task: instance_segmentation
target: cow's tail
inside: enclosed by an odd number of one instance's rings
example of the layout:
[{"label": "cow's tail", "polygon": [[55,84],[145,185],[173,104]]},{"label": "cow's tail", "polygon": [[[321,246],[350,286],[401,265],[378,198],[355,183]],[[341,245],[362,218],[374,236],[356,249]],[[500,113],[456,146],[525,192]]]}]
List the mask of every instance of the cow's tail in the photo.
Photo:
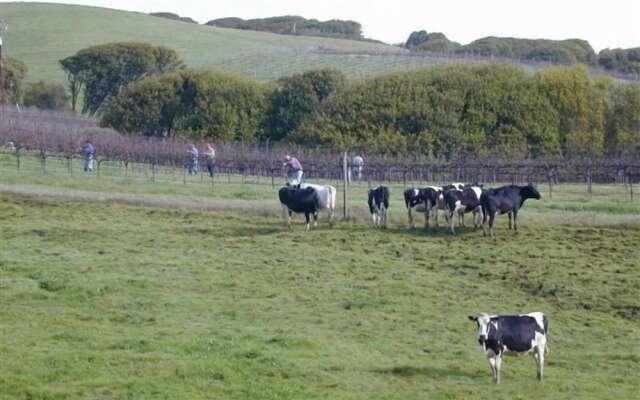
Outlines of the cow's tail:
[{"label": "cow's tail", "polygon": [[328,184],[327,189],[327,205],[330,223],[331,226],[334,226],[335,220],[335,209],[336,191],[334,187]]},{"label": "cow's tail", "polygon": [[545,355],[549,354],[550,350],[549,343],[549,322],[547,317],[546,314],[543,314],[543,322],[545,333],[546,338],[545,343]]}]

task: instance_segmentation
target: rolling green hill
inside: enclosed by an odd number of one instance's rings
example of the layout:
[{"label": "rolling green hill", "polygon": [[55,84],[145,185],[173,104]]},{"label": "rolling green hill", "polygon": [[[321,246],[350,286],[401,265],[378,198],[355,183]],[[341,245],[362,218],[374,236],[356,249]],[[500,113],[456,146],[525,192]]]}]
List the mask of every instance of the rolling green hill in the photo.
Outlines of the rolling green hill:
[{"label": "rolling green hill", "polygon": [[214,67],[250,76],[262,81],[266,81],[312,68],[331,66],[341,69],[350,77],[364,76],[425,65],[423,60],[403,62],[395,57],[390,61],[387,57],[372,61],[371,57],[340,54],[318,54],[311,51],[319,48],[345,52],[390,52],[402,55],[406,51],[392,46],[365,42],[314,37],[290,36],[189,24],[139,13],[92,7],[41,3],[1,3],[0,8],[0,18],[8,22],[9,28],[5,35],[5,49],[8,54],[24,61],[29,67],[28,82],[42,79],[64,83],[65,77],[58,65],[58,60],[73,54],[80,49],[93,45],[117,41],[142,41],[174,48],[190,67]]}]

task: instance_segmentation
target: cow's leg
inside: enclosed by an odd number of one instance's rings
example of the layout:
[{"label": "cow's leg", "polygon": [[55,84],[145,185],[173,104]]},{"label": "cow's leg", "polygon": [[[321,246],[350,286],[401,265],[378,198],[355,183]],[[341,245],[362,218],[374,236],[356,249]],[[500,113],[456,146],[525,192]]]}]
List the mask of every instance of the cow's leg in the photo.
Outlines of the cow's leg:
[{"label": "cow's leg", "polygon": [[493,357],[488,358],[492,374],[493,381],[497,383],[496,363],[496,356],[491,356]]},{"label": "cow's leg", "polygon": [[497,354],[495,361],[496,377],[495,381],[497,385],[498,384],[500,383],[500,378],[502,359],[500,353],[498,356]]},{"label": "cow's leg", "polygon": [[287,208],[284,204],[282,207],[283,223],[285,228],[286,227],[290,227],[290,215],[288,207]]},{"label": "cow's leg", "polygon": [[377,210],[374,210],[374,212],[372,212],[372,219],[374,227],[376,227],[376,229],[378,225],[377,222]]},{"label": "cow's leg", "polygon": [[305,220],[306,222],[305,227],[305,231],[309,231],[310,227],[310,214],[307,212],[305,212]]},{"label": "cow's leg", "polygon": [[508,212],[508,227],[510,231],[513,227],[512,216],[512,212]]},{"label": "cow's leg", "polygon": [[488,224],[488,217],[487,213],[484,213],[482,217],[482,224],[483,236],[486,237]]},{"label": "cow's leg", "polygon": [[481,208],[477,208],[474,215],[474,226],[475,228],[479,228],[483,222],[484,217],[483,216],[483,212]]},{"label": "cow's leg", "polygon": [[314,228],[317,228],[318,224],[318,213],[317,211],[313,213],[314,224]]},{"label": "cow's leg", "polygon": [[489,217],[489,227],[490,233],[492,238],[495,239],[495,219],[497,212],[498,211],[491,213]]},{"label": "cow's leg", "polygon": [[439,227],[438,214],[438,203],[436,200],[436,203],[434,207],[434,219],[436,228]]},{"label": "cow's leg", "polygon": [[384,206],[382,206],[382,228],[385,229],[387,228],[387,219],[388,211],[386,207]]},{"label": "cow's leg", "polygon": [[411,229],[415,228],[415,226],[413,216],[413,206],[412,208],[409,204],[408,209],[409,228]]},{"label": "cow's leg", "polygon": [[429,228],[429,222],[431,211],[430,203],[428,201],[426,202],[425,203],[425,228]]},{"label": "cow's leg", "polygon": [[452,234],[455,234],[454,225],[454,214],[455,210],[453,211],[447,210],[447,221],[448,223]]},{"label": "cow's leg", "polygon": [[537,366],[537,376],[538,380],[542,381],[543,379],[544,360],[545,354],[546,344],[546,340],[545,343],[539,343],[536,349],[535,357]]},{"label": "cow's leg", "polygon": [[513,219],[514,229],[517,233],[518,230],[517,225],[517,220],[518,210],[514,210],[513,213]]}]

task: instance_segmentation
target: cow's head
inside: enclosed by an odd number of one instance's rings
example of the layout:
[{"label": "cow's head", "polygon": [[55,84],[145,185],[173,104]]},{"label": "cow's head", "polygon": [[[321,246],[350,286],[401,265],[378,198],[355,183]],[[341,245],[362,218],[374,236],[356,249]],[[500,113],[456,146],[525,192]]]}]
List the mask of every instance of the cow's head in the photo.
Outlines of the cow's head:
[{"label": "cow's head", "polygon": [[478,339],[479,344],[484,347],[489,333],[489,326],[491,322],[491,316],[485,313],[483,313],[476,316],[468,316],[469,320],[476,322],[477,325]]},{"label": "cow's head", "polygon": [[537,189],[536,185],[532,183],[529,183],[528,185],[524,187],[523,193],[525,198],[530,198],[540,200],[541,196]]}]

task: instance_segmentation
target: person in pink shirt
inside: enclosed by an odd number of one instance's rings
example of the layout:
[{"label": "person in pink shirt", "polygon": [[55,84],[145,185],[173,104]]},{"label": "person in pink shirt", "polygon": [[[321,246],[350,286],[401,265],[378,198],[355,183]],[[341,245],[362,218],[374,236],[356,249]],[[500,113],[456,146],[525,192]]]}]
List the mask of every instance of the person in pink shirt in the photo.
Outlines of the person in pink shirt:
[{"label": "person in pink shirt", "polygon": [[300,185],[302,182],[303,170],[300,161],[295,157],[289,155],[285,155],[285,161],[284,166],[287,167],[287,175],[290,181],[290,185]]}]

